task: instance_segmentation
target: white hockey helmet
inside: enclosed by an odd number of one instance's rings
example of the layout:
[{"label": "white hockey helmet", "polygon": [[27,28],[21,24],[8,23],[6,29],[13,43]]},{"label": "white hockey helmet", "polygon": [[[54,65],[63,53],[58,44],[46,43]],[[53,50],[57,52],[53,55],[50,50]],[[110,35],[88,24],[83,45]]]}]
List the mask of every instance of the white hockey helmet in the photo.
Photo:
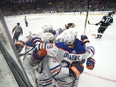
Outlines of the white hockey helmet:
[{"label": "white hockey helmet", "polygon": [[43,33],[41,40],[44,42],[49,42],[54,40],[55,39],[53,34],[46,32],[47,33]]},{"label": "white hockey helmet", "polygon": [[76,38],[78,34],[77,31],[71,31],[70,33],[74,34],[75,36]]},{"label": "white hockey helmet", "polygon": [[38,35],[39,38],[42,38],[43,34],[43,32],[39,32]]},{"label": "white hockey helmet", "polygon": [[42,25],[42,29],[45,31],[43,32],[52,32],[53,30],[53,26],[51,25],[45,25],[43,27]]},{"label": "white hockey helmet", "polygon": [[66,45],[72,45],[74,42],[76,38],[74,34],[72,33],[64,33],[63,37],[63,41],[65,44]]}]

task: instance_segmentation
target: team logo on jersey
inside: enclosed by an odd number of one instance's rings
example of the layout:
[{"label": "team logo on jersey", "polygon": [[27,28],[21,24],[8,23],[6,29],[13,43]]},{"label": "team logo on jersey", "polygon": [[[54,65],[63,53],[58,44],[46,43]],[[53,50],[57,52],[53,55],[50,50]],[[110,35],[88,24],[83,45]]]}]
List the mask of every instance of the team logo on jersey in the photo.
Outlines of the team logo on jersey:
[{"label": "team logo on jersey", "polygon": [[75,49],[74,51],[73,49],[72,53],[76,53]]}]

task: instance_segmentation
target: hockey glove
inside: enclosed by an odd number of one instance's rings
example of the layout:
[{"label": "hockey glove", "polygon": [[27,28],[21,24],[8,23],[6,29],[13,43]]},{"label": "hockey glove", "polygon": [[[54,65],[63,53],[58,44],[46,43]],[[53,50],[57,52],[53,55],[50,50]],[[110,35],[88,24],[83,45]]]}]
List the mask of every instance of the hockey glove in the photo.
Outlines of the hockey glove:
[{"label": "hockey glove", "polygon": [[40,49],[40,51],[39,49],[37,53],[38,57],[41,57],[39,58],[44,57],[47,55],[47,51],[44,49]]},{"label": "hockey glove", "polygon": [[88,37],[85,35],[81,35],[81,40],[85,45],[88,41],[89,43]]},{"label": "hockey glove", "polygon": [[97,26],[100,24],[98,23],[94,24]]},{"label": "hockey glove", "polygon": [[76,27],[75,26],[75,24],[73,23],[67,23],[69,24],[65,24],[65,26],[67,29],[72,28]]},{"label": "hockey glove", "polygon": [[86,62],[86,65],[87,69],[92,70],[94,69],[95,64],[95,60],[92,58],[88,58]]},{"label": "hockey glove", "polygon": [[83,71],[84,69],[83,63],[82,65],[80,62],[73,62],[70,68],[69,67],[70,75],[73,75],[75,78],[75,75],[77,79]]},{"label": "hockey glove", "polygon": [[42,42],[41,47],[37,52],[38,57],[43,58],[47,55],[47,51],[44,47],[44,42],[43,44]]},{"label": "hockey glove", "polygon": [[37,60],[42,61],[47,54],[47,51],[45,49],[41,49],[39,50],[35,49],[33,52],[33,57],[32,58],[33,60]]},{"label": "hockey glove", "polygon": [[16,42],[15,46],[18,53],[20,53],[22,50],[25,44],[26,43],[21,42],[23,41],[20,41]]},{"label": "hockey glove", "polygon": [[86,63],[85,62],[85,59],[83,59],[79,62],[82,64]]}]

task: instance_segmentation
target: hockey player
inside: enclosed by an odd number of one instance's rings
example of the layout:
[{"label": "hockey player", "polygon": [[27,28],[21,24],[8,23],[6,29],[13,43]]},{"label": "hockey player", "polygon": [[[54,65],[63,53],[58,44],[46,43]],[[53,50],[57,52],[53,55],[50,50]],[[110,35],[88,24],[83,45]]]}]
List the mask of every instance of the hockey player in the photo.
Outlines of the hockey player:
[{"label": "hockey player", "polygon": [[46,25],[42,26],[42,28],[44,31],[43,30],[44,33],[48,32],[53,34],[55,38],[58,38],[56,37],[64,31],[68,29],[76,27],[75,26],[75,24],[73,23],[69,23],[65,24],[65,27],[63,28],[59,28],[55,30],[54,30],[52,25]]},{"label": "hockey player", "polygon": [[[47,42],[50,41],[50,38],[55,40],[56,36],[57,36],[63,32],[63,31],[67,29],[74,28],[75,26],[75,24],[73,23],[67,23],[69,24],[65,24],[65,27],[57,29],[58,30],[53,30],[53,28],[50,24],[49,26],[47,25],[43,26],[44,32],[43,33],[33,34],[25,37],[21,40],[20,40],[15,44],[16,46],[16,48],[19,54],[21,52],[23,47],[26,46],[30,48],[36,47],[35,46],[34,42],[35,42],[41,39],[43,42]],[[29,48],[27,51],[26,49],[26,52],[30,50]]]},{"label": "hockey player", "polygon": [[107,16],[103,16],[102,20],[94,25],[100,25],[99,29],[98,27],[98,32],[97,37],[94,38],[101,38],[103,34],[108,27],[109,26],[113,23],[113,19],[112,14],[113,16],[114,12],[109,12]]},{"label": "hockey player", "polygon": [[[30,81],[34,87],[36,87],[35,76],[35,72],[34,74],[35,69],[32,67],[34,67],[40,62],[38,61],[33,59],[31,54],[33,50],[36,45],[35,43],[38,42],[51,42],[49,43],[53,42],[54,39],[55,41],[55,37],[52,33],[46,32],[44,33],[34,34],[27,36],[23,39],[18,41],[15,45],[18,52],[19,54],[21,52],[25,45],[25,52],[26,52],[25,56],[23,60],[23,64],[26,71],[29,77]],[[68,29],[73,26],[73,23],[69,23],[68,22],[67,27],[61,29],[61,28],[53,32],[58,32],[55,34],[60,34],[62,32],[67,29],[68,26]],[[49,29],[48,27],[47,29]]]},{"label": "hockey player", "polygon": [[19,21],[16,26],[13,28],[12,33],[12,35],[14,31],[13,40],[15,42],[17,42],[19,38],[20,35],[24,35],[23,34],[22,26],[21,28]]},{"label": "hockey player", "polygon": [[[30,81],[33,86],[33,87],[37,87],[36,84],[36,67],[38,66],[39,62],[38,60],[34,60],[32,57],[32,53],[34,49],[34,47],[37,45],[34,43],[39,42],[44,42],[42,41],[47,42],[54,40],[54,36],[50,33],[43,33],[41,34],[43,35],[39,35],[42,33],[39,34],[33,34],[25,37],[24,39],[18,41],[18,43],[17,41],[15,45],[18,52],[19,54],[21,52],[24,47],[25,47],[25,54],[21,54],[19,55],[24,55],[23,61],[22,62],[27,74]],[[41,37],[44,36],[44,38]]]},{"label": "hockey player", "polygon": [[[38,41],[40,42],[41,40],[38,36],[38,34],[34,34],[27,36],[21,40],[20,40],[17,42],[16,42],[15,46],[17,50],[17,52],[21,55],[19,56],[24,55],[24,59],[23,57],[22,62],[26,72],[31,84],[32,84],[33,87],[37,87],[35,80],[36,76],[35,75],[35,71],[34,67],[40,62],[38,61],[34,61],[36,60],[32,59],[31,54],[35,46],[34,43]],[[20,54],[20,53],[24,47],[25,49],[25,54]]]},{"label": "hockey player", "polygon": [[[83,71],[84,67],[83,68],[83,64],[85,61],[86,59],[86,67],[91,70],[93,69],[95,64],[95,60],[93,59],[94,51],[94,47],[88,45],[86,48],[85,44],[86,46],[89,41],[87,37],[87,36],[82,35],[81,38],[82,41],[81,41],[78,39],[76,39],[75,35],[71,33],[72,34],[66,34],[65,33],[63,42],[54,43],[52,44],[48,43],[44,43],[38,42],[36,43],[38,44],[33,52],[33,58],[36,60],[41,60],[43,63],[45,60],[43,72],[38,79],[38,81],[39,87],[54,87],[52,86],[56,83],[53,81],[56,81],[58,87],[72,87],[72,85],[75,85],[75,87],[78,85],[76,81],[78,81],[78,79],[80,75]],[[46,54],[47,51],[47,56]]]}]

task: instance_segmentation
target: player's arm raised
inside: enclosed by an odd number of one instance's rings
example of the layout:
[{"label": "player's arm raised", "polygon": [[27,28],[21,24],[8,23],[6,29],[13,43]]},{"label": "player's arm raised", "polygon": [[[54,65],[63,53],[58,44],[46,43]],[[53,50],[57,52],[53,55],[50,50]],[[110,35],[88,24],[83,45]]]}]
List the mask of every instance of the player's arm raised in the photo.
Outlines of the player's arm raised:
[{"label": "player's arm raised", "polygon": [[95,48],[92,46],[91,45],[89,40],[87,36],[85,35],[81,35],[81,39],[84,44],[85,44],[86,48],[86,55],[85,53],[84,58],[87,58],[86,63],[86,67],[90,70],[94,69],[95,63],[94,55],[95,53]]}]

